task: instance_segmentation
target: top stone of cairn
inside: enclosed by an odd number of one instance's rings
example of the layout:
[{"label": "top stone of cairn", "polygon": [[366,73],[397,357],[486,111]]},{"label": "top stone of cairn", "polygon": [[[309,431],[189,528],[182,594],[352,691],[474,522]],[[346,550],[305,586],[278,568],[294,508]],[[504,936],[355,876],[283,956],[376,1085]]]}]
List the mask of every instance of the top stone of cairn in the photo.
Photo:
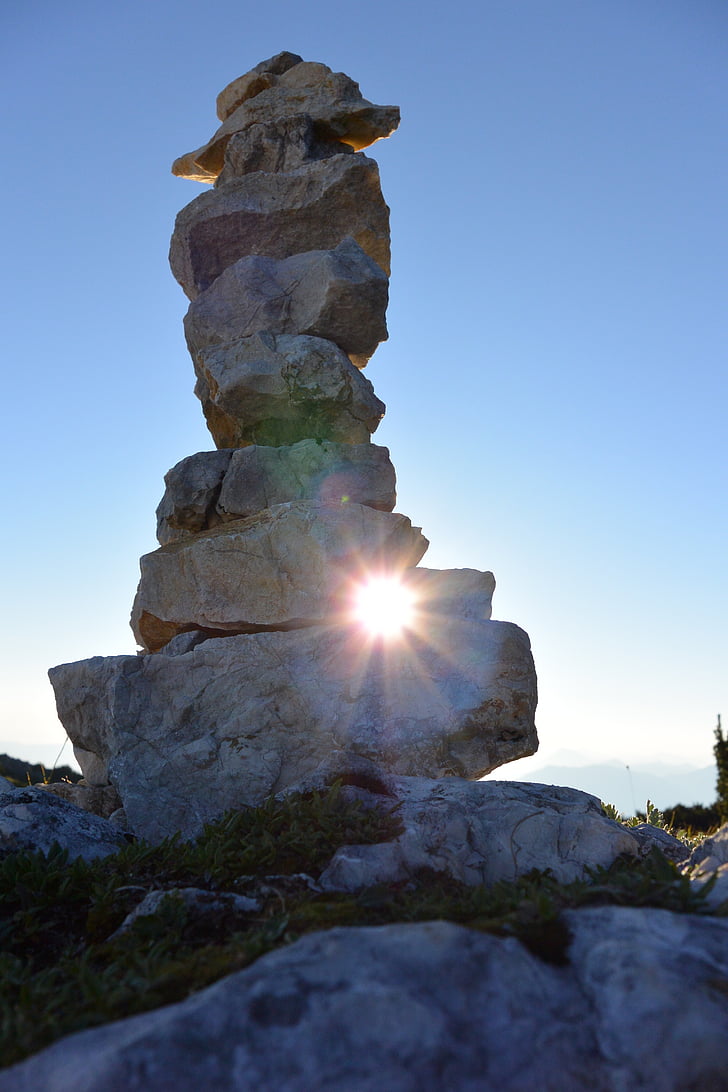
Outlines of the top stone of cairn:
[{"label": "top stone of cairn", "polygon": [[305,61],[295,53],[283,52],[261,63],[228,85],[217,98],[217,112],[222,124],[204,146],[177,159],[173,164],[172,174],[200,182],[215,182],[224,166],[226,149],[231,137],[260,122],[281,121],[303,115],[312,118],[319,140],[344,144],[357,151],[392,133],[399,125],[399,107],[375,105],[362,97],[358,84],[342,73],[335,73],[324,64]]}]

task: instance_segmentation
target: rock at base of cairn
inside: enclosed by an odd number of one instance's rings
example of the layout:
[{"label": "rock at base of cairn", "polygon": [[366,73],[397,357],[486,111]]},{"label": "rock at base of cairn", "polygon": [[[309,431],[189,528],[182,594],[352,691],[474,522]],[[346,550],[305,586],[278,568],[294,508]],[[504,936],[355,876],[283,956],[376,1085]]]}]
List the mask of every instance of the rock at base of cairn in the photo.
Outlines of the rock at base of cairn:
[{"label": "rock at base of cairn", "polygon": [[[404,775],[478,777],[510,760],[535,752],[537,745],[534,721],[536,682],[527,634],[512,624],[468,617],[472,602],[459,615],[456,596],[446,601],[446,613],[437,613],[437,600],[405,639],[385,646],[369,637],[359,625],[323,626],[204,640],[185,653],[97,658],[56,667],[50,671],[60,715],[81,764],[102,779],[105,771],[122,798],[131,831],[154,841],[179,830],[187,838],[226,809],[255,803],[310,776],[337,753],[364,757],[383,770]],[[434,582],[447,583],[447,573],[439,573]]]},{"label": "rock at base of cairn", "polygon": [[178,214],[170,249],[171,270],[190,300],[209,287],[226,268],[245,256],[260,255],[280,259],[310,250],[333,250],[349,235],[388,275],[390,271],[389,212],[381,193],[377,163],[362,155],[340,154],[281,173],[256,172],[236,178],[219,188],[201,194]]}]

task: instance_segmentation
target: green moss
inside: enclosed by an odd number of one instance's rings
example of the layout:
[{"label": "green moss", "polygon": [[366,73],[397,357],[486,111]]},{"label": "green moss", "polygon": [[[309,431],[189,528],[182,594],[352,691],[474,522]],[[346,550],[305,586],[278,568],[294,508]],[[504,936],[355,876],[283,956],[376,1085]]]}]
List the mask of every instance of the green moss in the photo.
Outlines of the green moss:
[{"label": "green moss", "polygon": [[[705,912],[704,897],[656,850],[644,862],[624,858],[576,883],[561,885],[548,873],[533,873],[515,882],[469,888],[437,872],[423,871],[405,883],[372,887],[358,894],[313,893],[300,872],[316,879],[340,845],[377,843],[395,838],[402,830],[395,811],[376,813],[342,799],[338,785],[328,793],[289,798],[224,816],[189,844],[172,838],[155,847],[138,842],[103,860],[69,862],[66,852],[8,854],[0,859],[0,1056],[6,1066],[71,1032],[174,1002],[309,932],[340,926],[360,926],[444,919],[498,935],[516,937],[540,958],[559,964],[568,962],[569,936],[561,914],[565,908],[601,904],[661,907],[680,912]],[[141,918],[117,938],[111,935],[148,891],[185,886],[247,894],[259,900],[259,913],[201,913],[171,894],[153,915]]]}]

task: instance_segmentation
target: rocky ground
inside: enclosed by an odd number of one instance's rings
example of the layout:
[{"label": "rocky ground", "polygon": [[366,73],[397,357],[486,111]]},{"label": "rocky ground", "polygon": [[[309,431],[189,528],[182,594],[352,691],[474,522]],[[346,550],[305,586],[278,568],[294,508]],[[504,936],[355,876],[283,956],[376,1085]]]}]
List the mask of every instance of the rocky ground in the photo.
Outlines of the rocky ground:
[{"label": "rocky ground", "polygon": [[228,816],[186,844],[172,838],[155,846],[133,841],[113,822],[83,810],[44,787],[5,788],[0,796],[0,905],[3,909],[2,997],[3,1058],[16,1063],[0,1073],[0,1089],[55,1092],[220,1088],[239,1090],[406,1089],[723,1089],[728,1081],[728,825],[703,842],[675,837],[653,823],[630,827],[608,818],[595,798],[567,788],[516,783],[377,776],[363,764],[331,788],[322,783]]}]

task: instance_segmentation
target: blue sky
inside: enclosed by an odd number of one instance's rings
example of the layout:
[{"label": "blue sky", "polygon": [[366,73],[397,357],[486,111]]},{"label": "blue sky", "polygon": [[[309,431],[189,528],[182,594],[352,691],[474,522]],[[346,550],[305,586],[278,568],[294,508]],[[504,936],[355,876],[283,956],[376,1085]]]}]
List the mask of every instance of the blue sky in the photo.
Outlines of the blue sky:
[{"label": "blue sky", "polygon": [[2,551],[4,617],[0,740],[45,745],[50,762],[63,741],[45,671],[56,662],[134,651],[128,620],[141,554],[155,548],[155,513],[166,470],[186,454],[212,448],[197,401],[181,326],[187,301],[166,266],[174,214],[204,187],[172,177],[171,160],[205,141],[216,127],[215,96],[231,79],[283,48],[350,74],[373,101],[401,105],[401,130],[373,148],[391,211],[393,262],[388,340],[366,370],[389,411],[374,440],[389,446],[398,474],[399,506],[431,539],[426,566],[492,569],[497,579],[493,616],[519,623],[531,636],[539,678],[541,761],[562,749],[628,763],[655,756],[708,765],[716,713],[728,714],[726,538],[726,139],[728,10],[722,0],[531,0],[440,5],[308,3],[94,3],[31,1],[0,17],[0,76],[3,98],[3,426],[6,520]]}]

